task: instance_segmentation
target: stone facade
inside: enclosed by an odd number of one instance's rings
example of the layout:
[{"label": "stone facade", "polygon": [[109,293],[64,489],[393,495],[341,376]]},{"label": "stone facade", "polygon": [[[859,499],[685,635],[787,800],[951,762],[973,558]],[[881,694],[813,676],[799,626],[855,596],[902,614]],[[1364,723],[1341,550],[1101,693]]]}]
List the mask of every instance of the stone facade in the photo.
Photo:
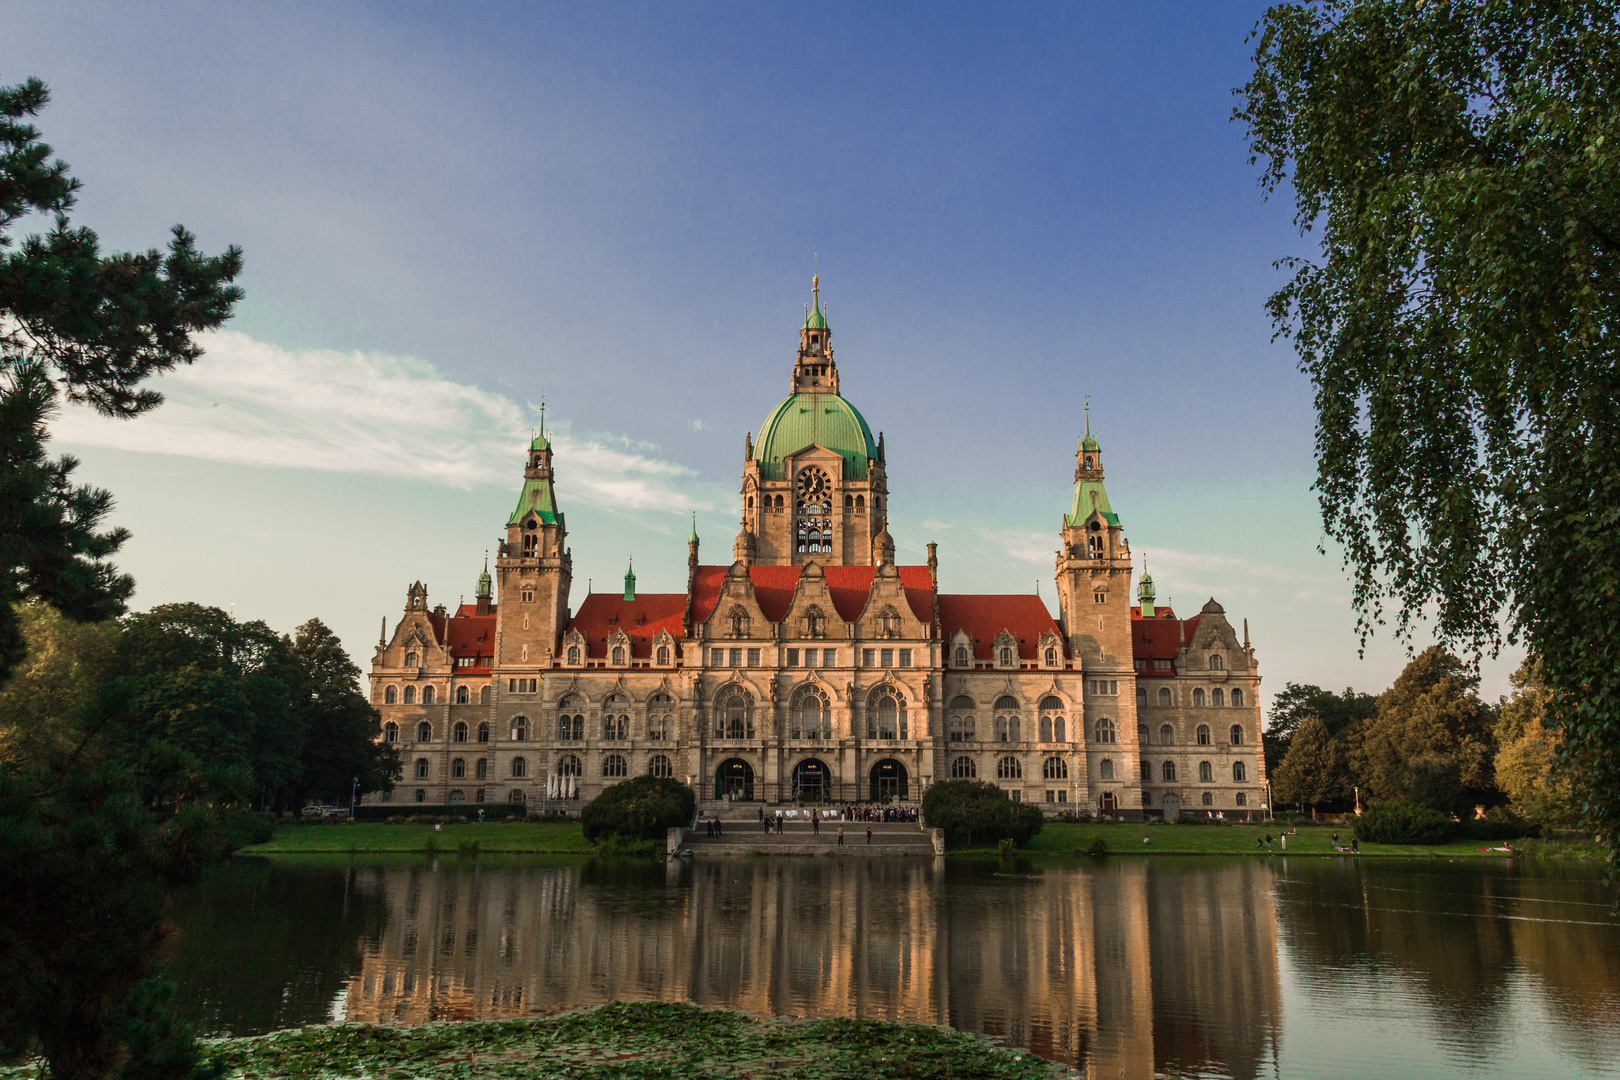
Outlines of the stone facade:
[{"label": "stone facade", "polygon": [[622,594],[592,593],[573,611],[567,525],[554,496],[553,450],[542,432],[528,448],[521,491],[491,573],[480,575],[476,604],[431,608],[421,582],[408,588],[403,618],[379,640],[369,680],[386,739],[399,741],[406,765],[395,791],[367,802],[523,802],[538,810],[578,805],[622,778],[650,772],[694,784],[702,798],[851,801],[916,799],[936,780],[982,779],[1055,812],[1079,811],[1124,817],[1184,813],[1259,814],[1264,783],[1255,653],[1212,598],[1191,620],[1155,605],[1152,578],[1144,575],[1134,605],[1130,547],[1106,492],[1101,446],[1088,430],[1077,451],[1074,487],[1055,566],[1059,617],[1037,596],[941,594],[935,544],[925,566],[898,566],[886,524],[887,490],[883,442],[842,394],[818,294],[802,328],[790,395],[745,444],[740,530],[728,565],[703,565],[694,528],[684,592],[638,594],[632,572]]}]

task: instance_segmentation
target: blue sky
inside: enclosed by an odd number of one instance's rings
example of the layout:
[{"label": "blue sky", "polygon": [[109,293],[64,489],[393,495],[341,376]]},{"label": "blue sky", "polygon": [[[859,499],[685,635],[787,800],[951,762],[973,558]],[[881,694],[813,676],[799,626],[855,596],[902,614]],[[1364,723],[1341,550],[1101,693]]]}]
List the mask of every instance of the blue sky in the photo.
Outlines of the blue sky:
[{"label": "blue sky", "polygon": [[[1404,651],[1384,637],[1360,660],[1338,555],[1317,553],[1310,388],[1286,345],[1273,345],[1262,301],[1282,281],[1272,261],[1311,249],[1292,229],[1288,204],[1263,202],[1231,111],[1261,4],[1005,5],[247,5],[24,3],[9,4],[0,80],[43,77],[55,97],[39,124],[85,185],[76,217],[116,248],[149,248],[181,221],[210,249],[245,248],[247,300],[198,366],[160,381],[170,403],[147,418],[115,425],[69,410],[55,431],[135,534],[121,562],[138,578],[137,606],[194,598],[285,629],[318,614],[364,663],[381,616],[396,617],[412,579],[447,604],[468,593],[521,480],[521,445],[546,395],[579,585],[615,586],[633,554],[643,591],[683,588],[686,525],[696,509],[707,562],[726,560],[735,531],[743,438],[785,393],[810,276],[819,264],[845,394],[887,438],[893,528],[903,561],[939,540],[944,587],[960,591],[1051,590],[1051,561],[1088,394],[1115,505],[1160,588],[1187,615],[1212,594],[1250,624],[1269,692],[1290,680],[1380,690],[1399,670]],[[1505,692],[1507,660],[1486,666],[1486,692]]]}]

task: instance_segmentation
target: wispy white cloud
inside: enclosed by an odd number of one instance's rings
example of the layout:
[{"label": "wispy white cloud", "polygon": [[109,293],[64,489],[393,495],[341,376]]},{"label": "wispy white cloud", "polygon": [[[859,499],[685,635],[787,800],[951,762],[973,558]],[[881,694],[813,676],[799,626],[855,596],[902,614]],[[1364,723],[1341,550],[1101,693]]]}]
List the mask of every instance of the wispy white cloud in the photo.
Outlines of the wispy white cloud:
[{"label": "wispy white cloud", "polygon": [[[514,483],[532,432],[533,412],[505,396],[451,380],[420,360],[375,353],[283,349],[230,330],[202,336],[206,356],[153,382],[167,399],[160,408],[134,420],[110,420],[82,407],[68,406],[52,425],[53,436],[64,442],[130,451],[161,453],[235,464],[394,476],[459,487]],[[549,432],[559,459],[559,488],[572,498],[607,510],[710,509],[715,496],[689,467],[653,456],[655,448],[613,435],[577,436],[565,429]]]},{"label": "wispy white cloud", "polygon": [[952,535],[957,542],[966,544],[977,553],[1001,559],[1047,566],[1051,565],[1060,542],[1055,532],[1042,532],[1031,529],[999,527],[973,521],[946,521],[938,519],[927,519],[918,523],[924,530],[933,534]]}]

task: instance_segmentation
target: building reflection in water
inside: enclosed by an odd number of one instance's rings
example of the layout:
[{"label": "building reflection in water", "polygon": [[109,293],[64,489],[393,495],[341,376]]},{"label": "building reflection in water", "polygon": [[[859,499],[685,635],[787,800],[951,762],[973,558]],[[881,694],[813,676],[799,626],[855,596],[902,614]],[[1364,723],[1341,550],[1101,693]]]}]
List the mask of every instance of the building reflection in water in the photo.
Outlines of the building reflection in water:
[{"label": "building reflection in water", "polygon": [[358,871],[387,914],[346,991],[346,1019],[400,1023],[538,1015],[615,999],[662,998],[771,1014],[897,1019],[982,1031],[1098,1076],[1142,1076],[1173,1062],[1182,1069],[1253,1077],[1272,1056],[1281,1014],[1270,871],[1259,861],[1202,862],[1184,871],[1143,860],[1022,869],[939,860],[739,859],[660,867],[567,866],[499,869],[456,864]]}]

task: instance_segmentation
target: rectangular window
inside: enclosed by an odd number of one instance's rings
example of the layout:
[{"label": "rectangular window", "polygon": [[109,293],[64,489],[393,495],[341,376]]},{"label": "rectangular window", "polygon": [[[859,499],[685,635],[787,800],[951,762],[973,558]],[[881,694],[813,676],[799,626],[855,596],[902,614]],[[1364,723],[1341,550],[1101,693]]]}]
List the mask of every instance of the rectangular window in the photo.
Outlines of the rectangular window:
[{"label": "rectangular window", "polygon": [[806,649],[804,652],[804,666],[812,668],[816,666],[817,650],[813,649]]},{"label": "rectangular window", "polygon": [[1118,695],[1118,681],[1110,681],[1108,693],[1111,695]]},{"label": "rectangular window", "polygon": [[1056,792],[1048,789],[1045,793],[1045,801],[1048,803],[1052,803],[1056,802]]},{"label": "rectangular window", "polygon": [[738,648],[729,649],[729,666],[735,668],[742,667],[742,649]]},{"label": "rectangular window", "polygon": [[1236,805],[1241,807],[1246,805],[1246,793],[1242,792],[1236,792]]},{"label": "rectangular window", "polygon": [[1172,667],[1170,659],[1154,659],[1154,668],[1157,670],[1168,670]]},{"label": "rectangular window", "polygon": [[1014,789],[1009,792],[1010,801],[1017,803],[1022,801],[1021,798],[1021,790],[1017,789]]},{"label": "rectangular window", "polygon": [[1142,659],[1135,659],[1133,662],[1133,666],[1135,670],[1146,670],[1146,660]]},{"label": "rectangular window", "polygon": [[899,666],[903,668],[908,668],[912,666],[912,650],[908,649],[901,649],[899,652]]},{"label": "rectangular window", "polygon": [[509,679],[509,692],[516,692],[516,679]]},{"label": "rectangular window", "polygon": [[799,666],[799,650],[791,648],[787,650],[787,657],[786,666],[791,667],[795,667]]},{"label": "rectangular window", "polygon": [[476,790],[475,797],[475,801],[479,803],[485,802],[485,789],[480,788]]},{"label": "rectangular window", "polygon": [[871,649],[862,649],[862,665],[865,667],[871,667],[875,666],[875,650]]},{"label": "rectangular window", "polygon": [[881,667],[885,668],[889,668],[894,666],[894,650],[887,648],[880,650]]},{"label": "rectangular window", "polygon": [[714,648],[711,652],[711,667],[720,667],[724,666],[724,650]]},{"label": "rectangular window", "polygon": [[1063,790],[1057,791],[1057,803],[1067,803],[1067,791]]},{"label": "rectangular window", "polygon": [[533,693],[538,692],[538,679],[528,679],[528,692]]},{"label": "rectangular window", "polygon": [[760,666],[761,656],[761,650],[757,648],[751,648],[747,650],[747,666],[752,668]]},{"label": "rectangular window", "polygon": [[823,652],[823,666],[829,668],[837,666],[836,659],[836,649],[825,649]]},{"label": "rectangular window", "polygon": [[1094,695],[1099,693],[1097,680],[1089,680],[1089,692]]}]

